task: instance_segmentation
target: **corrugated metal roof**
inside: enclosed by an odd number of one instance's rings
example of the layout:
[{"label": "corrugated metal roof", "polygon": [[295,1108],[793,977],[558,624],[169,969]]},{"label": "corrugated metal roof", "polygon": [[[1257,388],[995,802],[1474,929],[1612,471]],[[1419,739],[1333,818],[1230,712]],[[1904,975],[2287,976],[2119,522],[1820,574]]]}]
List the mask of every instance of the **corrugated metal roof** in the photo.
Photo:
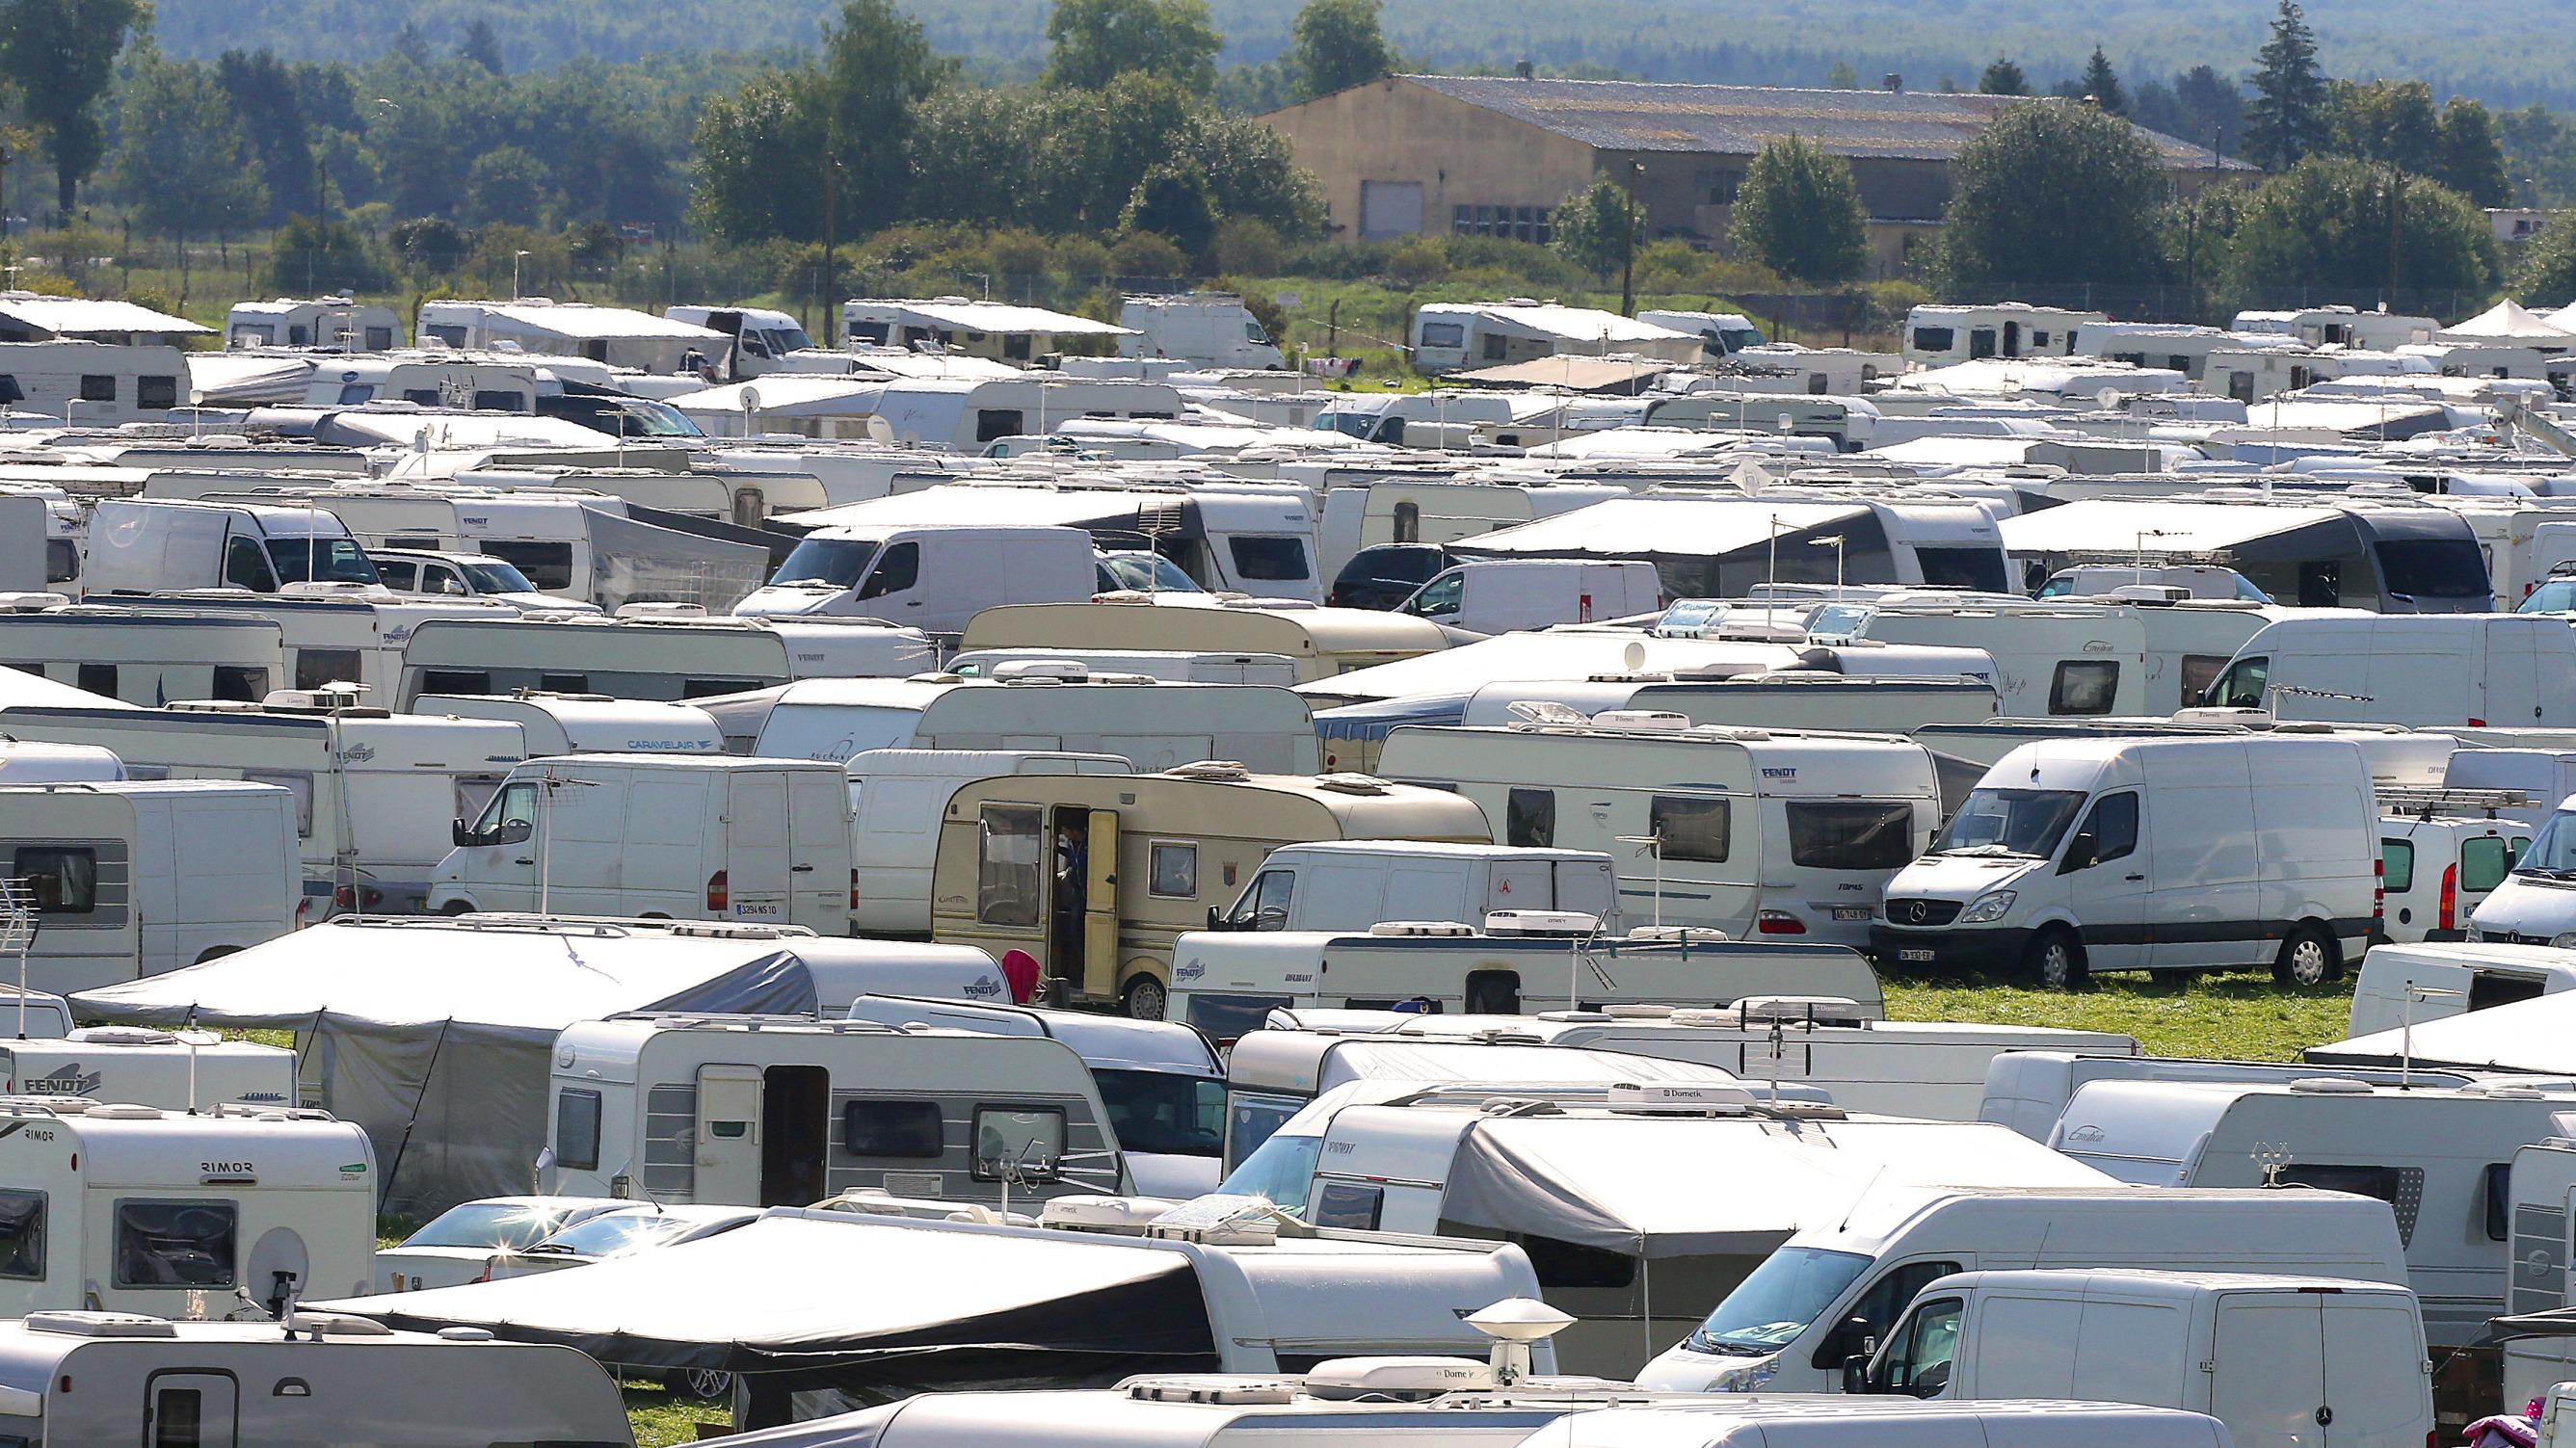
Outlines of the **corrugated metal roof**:
[{"label": "corrugated metal roof", "polygon": [[[1410,75],[1399,78],[1601,149],[1751,155],[1767,140],[1793,132],[1836,154],[1851,157],[1947,160],[1989,123],[2001,108],[2026,98],[1966,94],[1493,77]],[[2208,166],[2207,148],[2139,128],[2173,168]],[[2225,170],[2248,169],[2227,160]]]}]

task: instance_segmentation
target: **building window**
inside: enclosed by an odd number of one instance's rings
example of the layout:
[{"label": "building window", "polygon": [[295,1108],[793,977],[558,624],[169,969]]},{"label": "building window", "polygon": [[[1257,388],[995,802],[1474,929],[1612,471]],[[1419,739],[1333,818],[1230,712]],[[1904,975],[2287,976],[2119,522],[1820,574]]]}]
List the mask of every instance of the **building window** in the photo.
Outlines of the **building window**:
[{"label": "building window", "polygon": [[1473,208],[1467,205],[1458,205],[1453,208],[1453,235],[1468,235],[1473,233]]}]

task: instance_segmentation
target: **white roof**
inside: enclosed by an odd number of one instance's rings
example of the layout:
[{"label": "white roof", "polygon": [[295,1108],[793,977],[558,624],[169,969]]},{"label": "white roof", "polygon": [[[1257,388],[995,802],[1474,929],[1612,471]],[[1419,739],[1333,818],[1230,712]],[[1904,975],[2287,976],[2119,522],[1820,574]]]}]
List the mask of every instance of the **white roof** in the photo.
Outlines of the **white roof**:
[{"label": "white roof", "polygon": [[852,299],[845,304],[845,313],[865,309],[887,309],[955,329],[991,333],[1031,333],[1114,336],[1138,335],[1133,329],[1042,308],[950,297],[923,300]]},{"label": "white roof", "polygon": [[2101,499],[2078,501],[2002,519],[1998,526],[2006,549],[2014,553],[2073,552],[2175,554],[2210,553],[2341,517],[2342,509],[2318,505],[2203,503],[2186,501]]},{"label": "white roof", "polygon": [[452,303],[447,306],[476,306],[492,318],[524,330],[571,340],[611,340],[633,338],[660,338],[722,343],[729,339],[714,330],[637,310],[580,303]]},{"label": "white roof", "polygon": [[2500,341],[2563,346],[2576,345],[2576,333],[2506,298],[2485,312],[2434,334],[2438,342]]},{"label": "white roof", "polygon": [[1873,1396],[1754,1396],[1734,1393],[1704,1404],[1618,1407],[1560,1416],[1525,1439],[1521,1448],[1857,1448],[2042,1448],[2074,1441],[2113,1441],[2145,1448],[2225,1448],[2232,1440],[2218,1419],[2177,1409],[2069,1401],[1919,1400]]},{"label": "white roof", "polygon": [[1554,303],[1464,303],[1427,305],[1420,310],[1435,317],[1472,315],[1508,330],[1516,329],[1530,336],[1573,343],[1668,342],[1699,342],[1695,335],[1629,318],[1607,310],[1566,306]]},{"label": "white roof", "polygon": [[[1780,644],[1655,637],[1641,631],[1569,629],[1514,633],[1297,685],[1300,693],[1331,698],[1382,699],[1453,694],[1463,697],[1493,682],[1583,679],[1601,674],[1733,667],[1749,672],[1797,666],[1798,649]],[[1640,651],[1632,668],[1629,649]]]},{"label": "white roof", "polygon": [[1664,555],[1717,556],[1761,543],[1776,531],[1786,533],[1835,524],[1868,513],[1868,503],[1770,501],[1755,497],[1717,495],[1706,497],[1634,497],[1609,499],[1551,517],[1490,532],[1464,542],[1468,553],[1613,556]]},{"label": "white roof", "polygon": [[[2537,997],[2413,1024],[2412,1059],[2418,1065],[2461,1066],[2557,1076],[2576,1075],[2576,992],[2554,991]],[[2399,1064],[2405,1051],[2403,1030],[2389,1030],[2308,1049],[2306,1058],[2319,1063]]]},{"label": "white roof", "polygon": [[206,334],[215,330],[179,317],[121,301],[39,295],[22,292],[0,292],[0,315],[36,329],[65,337],[130,333]]}]

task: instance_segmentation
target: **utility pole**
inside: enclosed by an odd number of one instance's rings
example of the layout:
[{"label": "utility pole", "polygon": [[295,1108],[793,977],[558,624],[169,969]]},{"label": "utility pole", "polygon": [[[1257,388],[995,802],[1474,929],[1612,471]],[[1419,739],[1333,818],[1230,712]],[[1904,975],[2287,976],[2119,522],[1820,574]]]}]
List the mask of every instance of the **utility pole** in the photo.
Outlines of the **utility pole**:
[{"label": "utility pole", "polygon": [[307,252],[307,285],[305,294],[309,297],[315,294],[316,284],[315,278],[316,254],[323,244],[327,222],[327,158],[317,150],[315,157],[316,179],[316,200],[314,236]]},{"label": "utility pole", "polygon": [[2402,194],[2403,174],[2392,160],[2390,168],[2389,197],[2389,211],[2390,229],[2389,235],[2387,308],[2392,311],[2396,310],[2400,270],[2400,247],[2403,199]]},{"label": "utility pole", "polygon": [[822,275],[819,282],[822,344],[827,351],[835,345],[835,303],[831,294],[833,286],[837,194],[840,168],[836,149],[828,145],[824,154],[824,211]]},{"label": "utility pole", "polygon": [[1644,169],[1642,162],[1633,160],[1628,163],[1627,185],[1624,189],[1622,290],[1621,313],[1623,317],[1633,316],[1634,306],[1633,281],[1633,267],[1635,255],[1636,205],[1635,186]]}]

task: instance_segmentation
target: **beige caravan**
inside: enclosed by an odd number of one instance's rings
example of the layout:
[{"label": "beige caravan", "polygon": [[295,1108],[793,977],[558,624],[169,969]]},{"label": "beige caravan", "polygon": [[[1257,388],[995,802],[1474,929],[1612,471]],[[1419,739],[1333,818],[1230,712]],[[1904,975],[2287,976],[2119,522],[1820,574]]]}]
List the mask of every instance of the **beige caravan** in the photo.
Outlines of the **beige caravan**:
[{"label": "beige caravan", "polygon": [[967,625],[960,651],[1001,648],[1138,649],[1271,653],[1293,660],[1298,683],[1310,682],[1443,649],[1449,638],[1438,626],[1420,617],[1368,610],[1304,606],[1273,607],[1274,600],[1220,600],[1204,594],[1109,599],[1071,603],[1010,605],[980,611]]},{"label": "beige caravan", "polygon": [[1163,1015],[1174,942],[1234,900],[1271,850],[1288,843],[1351,839],[1397,839],[1490,843],[1489,827],[1479,806],[1459,795],[1352,775],[1256,776],[1233,764],[1204,763],[1153,775],[1023,774],[977,781],[955,791],[944,814],[932,880],[932,938],[981,947],[998,959],[1016,949],[1039,961],[1054,1003],[1115,1001],[1129,1014],[1153,1020]]}]

